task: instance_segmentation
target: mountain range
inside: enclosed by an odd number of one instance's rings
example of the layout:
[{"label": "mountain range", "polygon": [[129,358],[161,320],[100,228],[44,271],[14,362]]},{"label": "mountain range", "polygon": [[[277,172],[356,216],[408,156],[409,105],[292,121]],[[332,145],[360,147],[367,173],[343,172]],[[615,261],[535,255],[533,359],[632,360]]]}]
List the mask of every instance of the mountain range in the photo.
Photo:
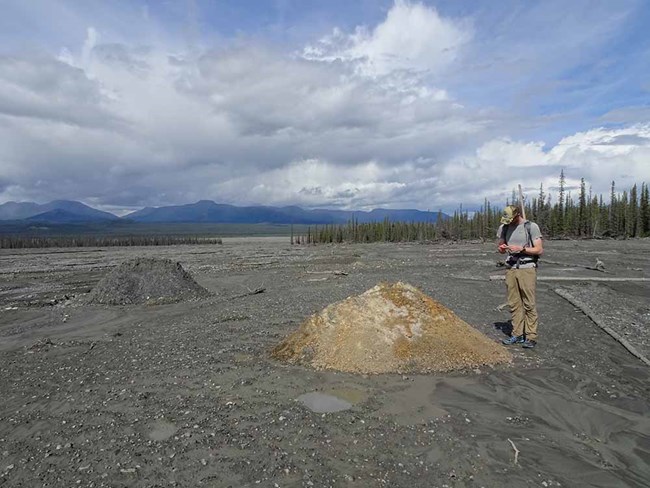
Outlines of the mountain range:
[{"label": "mountain range", "polygon": [[57,200],[46,204],[38,204],[31,202],[8,202],[0,205],[0,220],[20,220],[41,223],[53,224],[115,221],[145,223],[222,223],[255,224],[261,223],[276,224],[344,224],[353,218],[362,223],[383,220],[387,218],[392,221],[427,222],[435,222],[438,216],[438,212],[428,212],[412,209],[375,209],[371,211],[360,211],[317,209],[309,210],[294,206],[277,207],[269,206],[251,206],[241,207],[204,200],[192,204],[156,207],[147,207],[121,217],[108,212],[98,210],[76,201]]},{"label": "mountain range", "polygon": [[98,210],[76,201],[60,200],[56,200],[45,204],[39,204],[31,202],[8,202],[0,205],[0,220],[20,220],[27,219],[46,222],[97,221],[102,220],[119,220],[120,218],[111,213]]}]

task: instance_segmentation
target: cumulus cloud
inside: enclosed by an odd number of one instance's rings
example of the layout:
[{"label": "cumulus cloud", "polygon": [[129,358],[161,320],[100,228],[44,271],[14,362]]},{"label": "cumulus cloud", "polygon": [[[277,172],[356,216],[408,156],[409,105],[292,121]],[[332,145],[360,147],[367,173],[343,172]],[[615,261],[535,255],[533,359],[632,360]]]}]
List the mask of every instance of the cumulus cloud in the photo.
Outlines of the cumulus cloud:
[{"label": "cumulus cloud", "polygon": [[502,203],[518,182],[530,189],[555,185],[561,168],[566,168],[570,180],[584,175],[597,191],[605,191],[613,178],[622,184],[648,179],[648,125],[636,125],[615,130],[596,129],[566,137],[550,148],[544,142],[510,139],[502,113],[464,106],[444,84],[444,73],[460,59],[473,34],[468,21],[446,18],[424,4],[397,1],[380,24],[346,33],[338,30],[296,51],[242,38],[208,49],[187,49],[174,45],[117,42],[98,28],[88,27],[83,44],[57,48],[56,55],[32,52],[0,57],[0,201],[74,198],[111,209],[193,202],[202,198],[236,204],[297,204],[311,207],[452,209],[462,202],[466,207],[480,204],[485,196]]},{"label": "cumulus cloud", "polygon": [[412,3],[405,0],[397,0],[384,21],[371,30],[364,26],[357,27],[353,33],[347,34],[338,29],[303,50],[303,56],[308,59],[327,61],[354,62],[358,72],[370,76],[383,76],[402,70],[417,72],[436,71],[442,69],[457,57],[461,48],[472,38],[469,24],[442,18],[435,9],[419,3]]},{"label": "cumulus cloud", "polygon": [[535,196],[541,183],[547,189],[557,189],[560,171],[565,171],[567,189],[578,190],[581,178],[585,178],[586,184],[597,194],[607,195],[612,181],[616,181],[617,187],[626,189],[637,183],[650,181],[650,124],[641,124],[617,129],[598,128],[565,137],[552,147],[546,149],[544,143],[495,139],[480,146],[472,157],[460,160],[446,166],[439,179],[460,194],[475,191],[475,182],[480,181],[481,193],[495,201],[504,201],[518,184],[522,184],[531,198]]},{"label": "cumulus cloud", "polygon": [[370,208],[368,204],[370,200],[375,205],[393,203],[395,192],[406,187],[407,183],[391,177],[391,171],[372,160],[366,163],[342,167],[316,159],[310,159],[295,162],[285,167],[270,170],[260,174],[215,184],[216,192],[234,198],[243,185],[247,186],[249,195],[258,201],[272,202],[279,205],[297,204],[309,207],[349,207],[361,209]]},{"label": "cumulus cloud", "polygon": [[0,113],[18,118],[49,120],[55,123],[65,123],[89,126],[114,126],[120,119],[110,112],[106,105],[106,100],[102,95],[99,85],[88,78],[82,70],[43,55],[36,55],[29,58],[9,56],[0,56]]},{"label": "cumulus cloud", "polygon": [[[390,192],[405,187],[409,178],[398,174],[403,161],[449,157],[464,144],[464,140],[482,132],[487,121],[419,82],[405,78],[399,90],[355,73],[355,63],[332,63],[297,57],[247,40],[207,52],[167,51],[113,43],[98,44],[101,34],[91,27],[78,55],[66,49],[55,60],[24,56],[19,60],[7,59],[0,68],[0,112],[7,122],[0,136],[11,142],[3,147],[3,174],[9,182],[2,197],[7,199],[21,193],[24,198],[43,199],[66,196],[112,204],[135,205],[177,203],[205,197],[235,203],[300,203],[308,205],[368,206],[391,203]],[[388,16],[387,23],[403,17],[406,4],[399,2]],[[440,22],[434,11],[429,11],[430,20]]]}]

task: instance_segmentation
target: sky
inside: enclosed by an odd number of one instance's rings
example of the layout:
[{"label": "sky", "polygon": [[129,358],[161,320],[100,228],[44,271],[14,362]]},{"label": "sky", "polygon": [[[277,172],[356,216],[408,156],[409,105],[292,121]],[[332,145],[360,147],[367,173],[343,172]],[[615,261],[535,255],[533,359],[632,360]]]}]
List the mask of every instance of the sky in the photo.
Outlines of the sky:
[{"label": "sky", "polygon": [[120,214],[143,207],[191,203],[203,199],[238,205],[297,205],[307,208],[413,208],[428,210],[478,209],[485,199],[501,206],[520,183],[528,199],[538,195],[540,184],[553,195],[563,169],[569,190],[576,192],[582,177],[593,193],[608,195],[613,180],[619,190],[650,180],[650,6],[646,0],[499,1],[487,0],[112,0],[0,0],[0,202],[71,199]]}]

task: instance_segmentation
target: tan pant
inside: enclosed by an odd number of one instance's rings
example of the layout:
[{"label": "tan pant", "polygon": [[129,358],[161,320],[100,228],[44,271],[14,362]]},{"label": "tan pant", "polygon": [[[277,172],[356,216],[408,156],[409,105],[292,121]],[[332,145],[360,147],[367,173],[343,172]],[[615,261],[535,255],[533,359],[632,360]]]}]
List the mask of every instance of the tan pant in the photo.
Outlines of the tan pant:
[{"label": "tan pant", "polygon": [[536,268],[517,269],[513,268],[506,272],[506,280],[508,304],[511,310],[513,330],[511,335],[516,336],[525,335],[527,339],[533,340],[537,340],[538,316],[536,306],[536,300],[535,296],[536,288]]}]

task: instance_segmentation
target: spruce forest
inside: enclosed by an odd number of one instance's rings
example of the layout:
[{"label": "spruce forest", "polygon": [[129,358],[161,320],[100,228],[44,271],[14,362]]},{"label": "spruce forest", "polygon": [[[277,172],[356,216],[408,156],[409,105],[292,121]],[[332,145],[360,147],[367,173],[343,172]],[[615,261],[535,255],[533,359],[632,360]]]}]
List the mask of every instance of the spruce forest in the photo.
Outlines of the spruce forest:
[{"label": "spruce forest", "polygon": [[[565,175],[563,170],[560,175],[558,188],[556,195],[546,192],[541,184],[535,197],[523,199],[526,218],[538,224],[545,238],[557,239],[602,238],[629,238],[650,236],[649,188],[647,183],[636,184],[620,193],[612,181],[610,194],[605,199],[602,194],[594,196],[582,177],[578,194],[574,196],[566,188]],[[307,244],[343,242],[393,242],[476,239],[495,239],[503,207],[493,205],[486,199],[478,211],[470,212],[461,207],[448,218],[443,218],[441,211],[436,222],[426,223],[392,222],[385,220],[381,222],[359,223],[353,220],[344,225],[329,225],[310,227],[305,235],[291,236],[291,244]],[[511,197],[504,205],[519,202],[514,189]]]},{"label": "spruce forest", "polygon": [[121,247],[138,246],[165,246],[185,244],[195,245],[204,244],[222,244],[222,239],[197,236],[172,236],[150,235],[108,236],[84,235],[40,236],[9,235],[0,237],[0,249],[44,248],[59,247],[110,247],[117,246]]}]

